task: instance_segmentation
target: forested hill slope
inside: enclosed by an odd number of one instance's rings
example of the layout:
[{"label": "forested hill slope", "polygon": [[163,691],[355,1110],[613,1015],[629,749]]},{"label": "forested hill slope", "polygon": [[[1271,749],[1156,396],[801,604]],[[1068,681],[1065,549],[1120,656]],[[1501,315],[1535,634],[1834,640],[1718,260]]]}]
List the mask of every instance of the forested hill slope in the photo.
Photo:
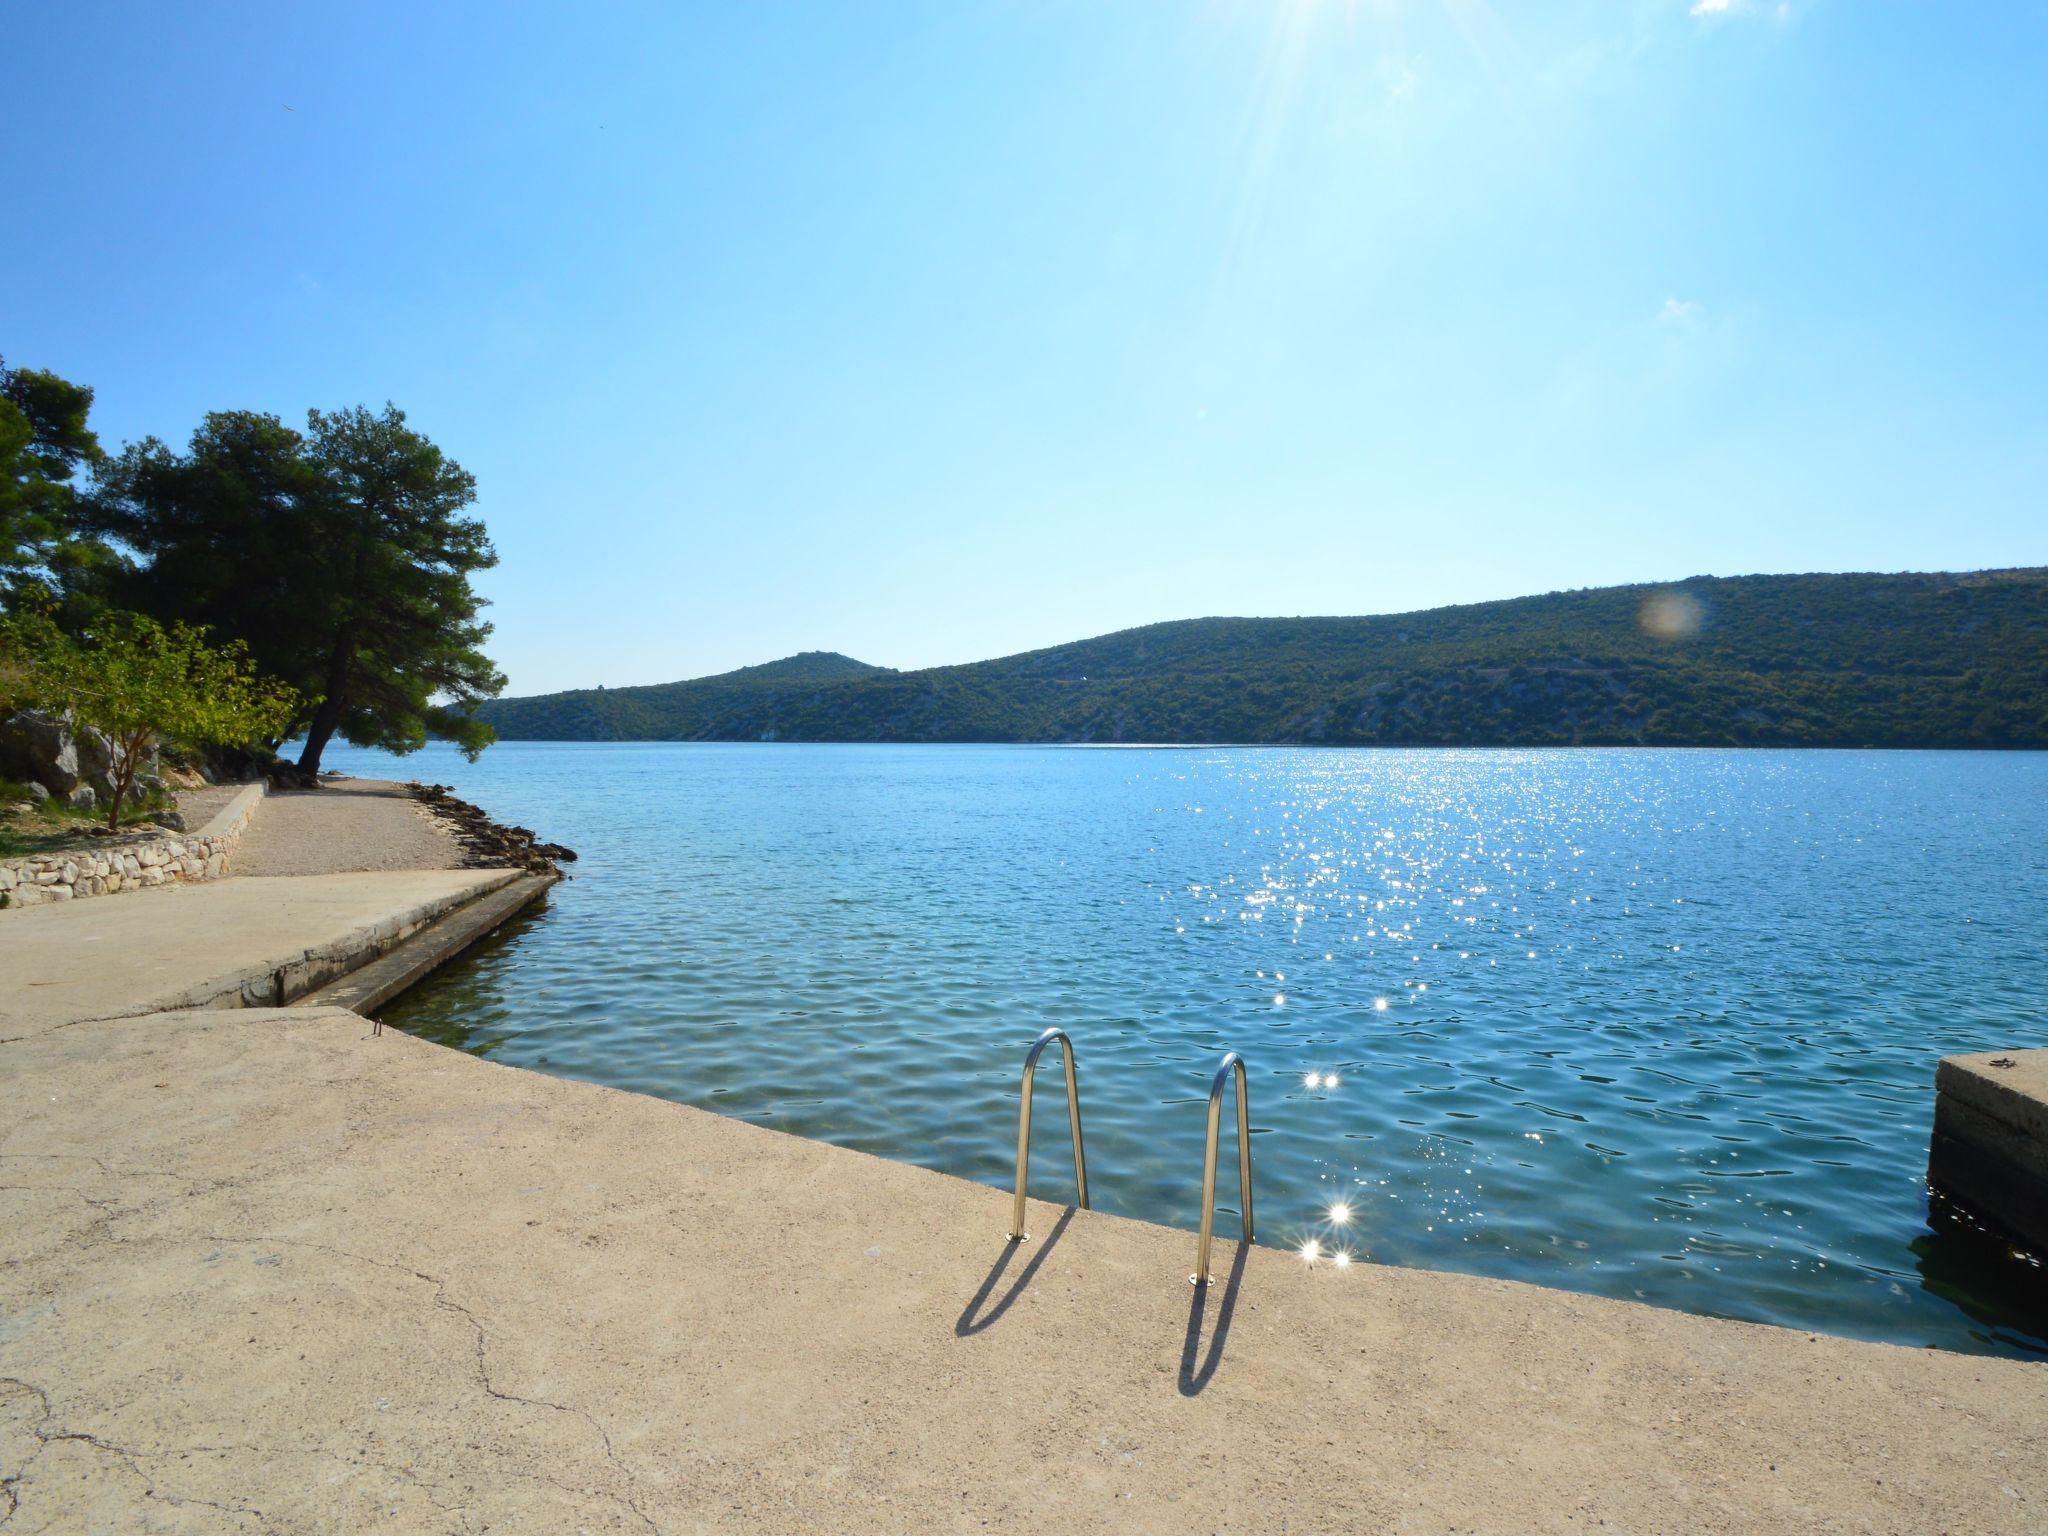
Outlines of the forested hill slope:
[{"label": "forested hill slope", "polygon": [[830,685],[870,675],[887,675],[885,670],[833,652],[804,652],[783,659],[684,682],[611,689],[603,687],[522,698],[492,700],[477,712],[505,739],[626,740],[733,739],[734,720],[751,720],[758,709],[784,699],[801,700]]},{"label": "forested hill slope", "polygon": [[479,711],[506,739],[1291,743],[1473,745],[1613,744],[2048,747],[2048,568],[1960,574],[1755,576],[1588,590],[1388,616],[1352,618],[1208,619],[1164,623],[987,662],[901,673],[819,652],[695,681],[494,701]]}]

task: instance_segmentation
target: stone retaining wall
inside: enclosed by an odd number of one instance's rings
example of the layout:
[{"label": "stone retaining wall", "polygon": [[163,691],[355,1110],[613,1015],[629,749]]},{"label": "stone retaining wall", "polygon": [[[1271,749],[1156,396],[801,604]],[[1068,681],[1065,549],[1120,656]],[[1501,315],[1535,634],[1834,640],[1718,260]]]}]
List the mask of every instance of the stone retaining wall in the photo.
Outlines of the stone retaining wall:
[{"label": "stone retaining wall", "polygon": [[89,845],[0,864],[0,896],[6,897],[6,910],[177,883],[192,883],[219,878],[226,873],[234,847],[265,791],[261,783],[248,785],[204,827],[195,832]]}]

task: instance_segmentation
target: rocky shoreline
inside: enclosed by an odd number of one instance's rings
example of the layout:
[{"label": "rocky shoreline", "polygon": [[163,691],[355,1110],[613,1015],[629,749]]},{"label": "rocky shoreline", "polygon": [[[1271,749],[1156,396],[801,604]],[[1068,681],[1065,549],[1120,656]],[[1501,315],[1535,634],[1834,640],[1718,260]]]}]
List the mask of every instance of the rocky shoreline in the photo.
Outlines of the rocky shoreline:
[{"label": "rocky shoreline", "polygon": [[478,807],[455,796],[450,786],[421,784],[415,780],[406,786],[434,818],[445,823],[465,851],[464,868],[517,866],[531,873],[567,878],[559,865],[577,861],[577,853],[559,844],[539,842],[537,834],[528,829],[498,823]]}]

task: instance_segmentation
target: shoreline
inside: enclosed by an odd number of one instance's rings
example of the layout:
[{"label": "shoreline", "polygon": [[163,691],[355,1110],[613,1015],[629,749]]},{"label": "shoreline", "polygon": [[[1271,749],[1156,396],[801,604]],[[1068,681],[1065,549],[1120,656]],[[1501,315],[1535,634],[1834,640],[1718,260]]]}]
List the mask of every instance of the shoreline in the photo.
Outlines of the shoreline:
[{"label": "shoreline", "polygon": [[503,737],[493,746],[605,746],[808,747],[980,748],[997,747],[1057,751],[1209,751],[1397,752],[1686,753],[1786,753],[1953,754],[1977,756],[1991,754],[2035,755],[2048,752],[2048,746],[1788,744],[1652,744],[1631,742],[1498,744],[1271,742],[1079,742],[998,740],[674,738],[597,738]]}]

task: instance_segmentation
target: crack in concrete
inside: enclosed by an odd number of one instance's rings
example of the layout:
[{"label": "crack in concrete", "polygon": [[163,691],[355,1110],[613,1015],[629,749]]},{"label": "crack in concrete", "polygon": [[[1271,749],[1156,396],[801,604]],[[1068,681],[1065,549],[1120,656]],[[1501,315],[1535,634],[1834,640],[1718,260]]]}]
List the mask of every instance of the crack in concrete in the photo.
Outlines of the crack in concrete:
[{"label": "crack in concrete", "polygon": [[116,1199],[96,1198],[77,1186],[52,1184],[37,1185],[0,1184],[0,1192],[51,1192],[72,1194],[97,1211],[122,1203]]},{"label": "crack in concrete", "polygon": [[127,1022],[161,1013],[232,1011],[249,1005],[227,1003],[221,1000],[210,1004],[196,1004],[171,997],[117,1013],[71,1020],[49,1025],[22,1035],[0,1038],[0,1046],[43,1039],[51,1034],[92,1024]]},{"label": "crack in concrete", "polygon": [[20,1509],[20,1486],[34,1464],[52,1444],[78,1443],[115,1458],[123,1469],[142,1483],[143,1498],[177,1507],[199,1506],[241,1518],[253,1518],[266,1529],[274,1528],[271,1521],[258,1510],[194,1497],[173,1494],[160,1490],[143,1462],[151,1453],[137,1451],[88,1432],[50,1427],[55,1416],[49,1393],[43,1387],[17,1377],[0,1378],[0,1386],[14,1387],[33,1394],[39,1405],[39,1418],[29,1429],[39,1444],[14,1473],[0,1482],[8,1497],[8,1507],[0,1517],[0,1526],[11,1522]]},{"label": "crack in concrete", "polygon": [[0,1491],[4,1491],[7,1501],[7,1508],[0,1516],[0,1526],[12,1521],[20,1506],[19,1486],[27,1470],[42,1450],[41,1429],[53,1415],[48,1393],[38,1385],[18,1378],[0,1378],[0,1387],[10,1387],[35,1395],[39,1405],[39,1417],[30,1429],[39,1441],[37,1450],[25,1459],[21,1467],[0,1480]]},{"label": "crack in concrete", "polygon": [[59,1235],[49,1251],[53,1252],[98,1240],[113,1243],[149,1240],[120,1237],[113,1229],[114,1223],[125,1218],[145,1219],[170,1204],[238,1189],[289,1173],[293,1168],[265,1169],[252,1173],[203,1180],[164,1171],[113,1169],[91,1154],[0,1152],[0,1159],[84,1160],[93,1164],[111,1181],[135,1178],[171,1179],[183,1186],[176,1190],[145,1194],[120,1192],[111,1197],[94,1197],[79,1186],[64,1184],[25,1185],[0,1183],[0,1191],[33,1192],[48,1191],[73,1193],[96,1212],[82,1228]]},{"label": "crack in concrete", "polygon": [[[488,1396],[501,1401],[566,1414],[583,1422],[597,1435],[608,1462],[630,1488],[638,1479],[619,1457],[605,1427],[592,1413],[580,1407],[503,1391],[493,1382],[487,1356],[487,1333],[481,1320],[469,1309],[447,1297],[447,1281],[398,1262],[383,1260],[327,1244],[269,1235],[252,1237],[207,1235],[205,1242],[259,1246],[286,1246],[317,1251],[399,1273],[434,1287],[434,1305],[461,1316],[472,1329],[478,1384]],[[528,1474],[571,1492],[603,1498],[626,1507],[651,1532],[660,1530],[630,1492],[614,1493],[598,1488],[576,1488],[544,1475]]]},{"label": "crack in concrete", "polygon": [[155,1457],[243,1454],[271,1458],[303,1456],[334,1462],[346,1467],[375,1469],[389,1474],[418,1489],[437,1510],[460,1519],[467,1534],[476,1528],[465,1504],[446,1504],[435,1494],[449,1494],[453,1491],[446,1485],[429,1481],[406,1464],[374,1457],[356,1456],[308,1445],[198,1444],[171,1451],[150,1452]]},{"label": "crack in concrete", "polygon": [[111,1168],[99,1156],[77,1152],[21,1152],[0,1150],[0,1159],[87,1161],[111,1178],[147,1178],[176,1179],[189,1183],[185,1176],[161,1170]]},{"label": "crack in concrete", "polygon": [[49,1034],[91,1023],[102,1022],[112,1022],[117,1019],[131,1017],[131,1015],[121,1015],[109,1020],[90,1019],[69,1021],[27,1034],[10,1037],[0,1037],[0,1046],[8,1045],[42,1039]]}]

